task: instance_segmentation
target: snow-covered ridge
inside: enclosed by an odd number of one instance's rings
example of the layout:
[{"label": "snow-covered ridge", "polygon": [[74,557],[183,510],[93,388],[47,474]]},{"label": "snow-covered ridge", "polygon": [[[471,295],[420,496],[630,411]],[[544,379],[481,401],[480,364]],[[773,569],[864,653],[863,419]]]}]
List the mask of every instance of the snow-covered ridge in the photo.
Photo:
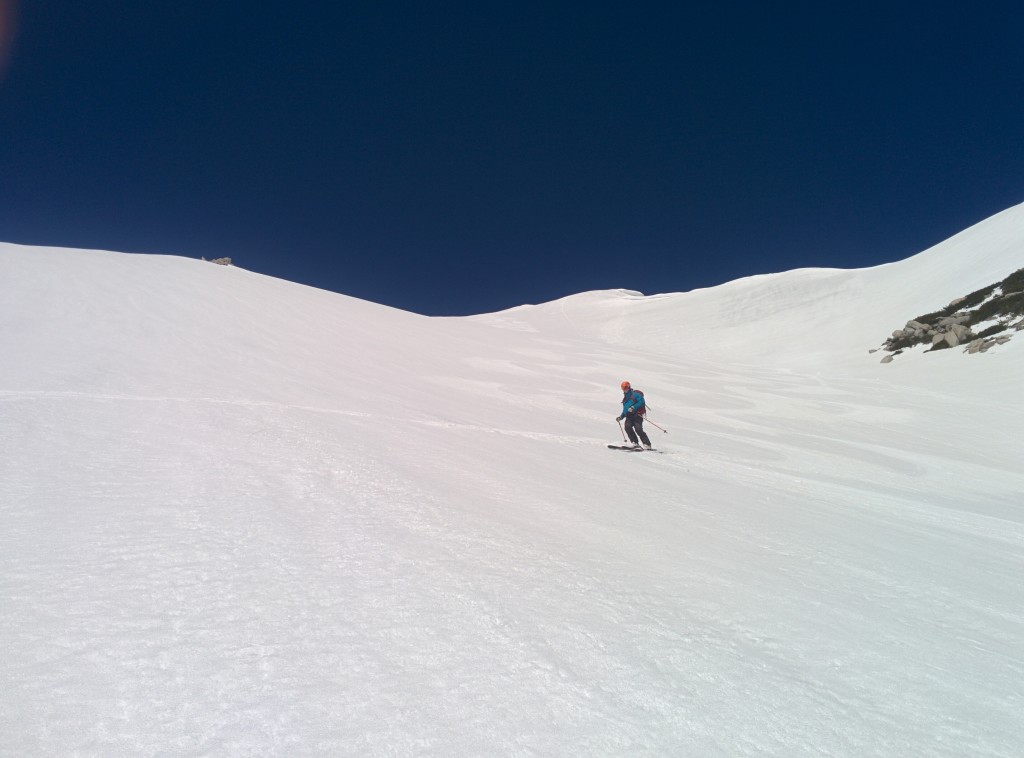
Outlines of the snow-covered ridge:
[{"label": "snow-covered ridge", "polygon": [[644,297],[622,290],[587,293],[536,306],[524,306],[480,318],[496,324],[519,324],[521,328],[540,328],[538,324],[568,324],[579,334],[655,353],[686,354],[717,361],[766,363],[778,366],[827,367],[878,364],[867,352],[914,314],[935,310],[961,295],[998,281],[1024,265],[1024,204],[1004,211],[907,260],[863,270],[807,269],[749,277],[706,289]]},{"label": "snow-covered ridge", "polygon": [[[575,756],[1004,756],[1024,754],[1020,683],[1024,678],[1024,476],[1019,461],[1024,353],[1015,343],[974,360],[942,353],[881,367],[866,351],[896,324],[1019,269],[1024,212],[1018,206],[904,262],[862,271],[797,270],[688,293],[645,297],[625,291],[598,292],[480,317],[432,319],[228,267],[180,258],[0,245],[0,648],[0,755]],[[658,454],[613,452],[622,379],[647,392]]]}]

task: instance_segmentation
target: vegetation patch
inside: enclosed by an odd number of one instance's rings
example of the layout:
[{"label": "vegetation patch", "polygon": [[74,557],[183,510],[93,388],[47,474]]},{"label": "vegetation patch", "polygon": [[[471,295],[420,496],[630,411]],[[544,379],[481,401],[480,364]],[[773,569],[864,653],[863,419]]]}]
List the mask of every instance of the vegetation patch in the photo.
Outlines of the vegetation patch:
[{"label": "vegetation patch", "polygon": [[977,338],[981,339],[1002,333],[1006,328],[1004,324],[999,323],[991,326],[978,333],[977,334]]},{"label": "vegetation patch", "polygon": [[990,297],[1000,285],[998,284],[992,284],[969,294],[956,304],[958,309],[965,310],[977,307]]},{"label": "vegetation patch", "polygon": [[1021,268],[1002,281],[1001,286],[1003,292],[1007,294],[1017,292],[1024,291],[1024,268]]},{"label": "vegetation patch", "polygon": [[972,323],[984,322],[1000,316],[1007,317],[1024,314],[1024,292],[1018,292],[993,299],[981,305],[972,315]]},{"label": "vegetation patch", "polygon": [[[891,354],[882,360],[888,362],[895,356],[912,347],[928,345],[927,353],[963,345],[964,351],[972,354],[986,351],[992,347],[1009,341],[1010,335],[1003,333],[1011,330],[1011,322],[1017,317],[1024,316],[1024,267],[1011,274],[1001,281],[979,289],[953,301],[944,308],[917,317],[907,322],[903,329],[896,329],[881,347]],[[992,321],[998,322],[985,327],[977,334],[970,327]]]}]

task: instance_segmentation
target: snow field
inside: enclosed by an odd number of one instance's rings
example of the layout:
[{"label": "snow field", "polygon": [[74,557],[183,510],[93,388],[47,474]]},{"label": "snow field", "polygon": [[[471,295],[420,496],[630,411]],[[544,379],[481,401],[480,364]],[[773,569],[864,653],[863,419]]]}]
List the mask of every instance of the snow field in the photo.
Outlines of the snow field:
[{"label": "snow field", "polygon": [[[750,302],[781,329],[752,341],[748,313],[729,327],[694,315],[727,308],[713,290],[643,299],[626,292],[598,293],[471,319],[428,319],[251,274],[181,259],[0,246],[0,462],[0,681],[0,755],[763,756],[1013,756],[1023,751],[1024,611],[1024,477],[1016,451],[1024,413],[1017,384],[1024,356],[1015,342],[980,357],[950,351],[883,366],[865,352],[888,334],[863,336],[853,323],[805,346],[807,355],[787,364],[791,333],[838,290],[881,324],[914,316],[889,300],[900,287],[922,302],[947,301],[981,268],[1017,268],[1012,241],[1024,238],[1019,212],[1008,212],[915,259],[863,272],[796,273],[741,285],[754,290],[796,282]],[[621,454],[603,447],[617,440],[618,382],[626,378],[645,391],[665,433],[647,428],[660,454]],[[732,357],[699,348],[732,345]]]}]

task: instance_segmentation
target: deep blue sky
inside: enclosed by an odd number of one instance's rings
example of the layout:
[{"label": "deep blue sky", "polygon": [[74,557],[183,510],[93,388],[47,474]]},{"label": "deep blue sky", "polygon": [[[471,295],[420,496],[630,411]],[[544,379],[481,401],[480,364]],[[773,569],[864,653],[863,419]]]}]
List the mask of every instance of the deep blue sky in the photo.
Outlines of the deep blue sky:
[{"label": "deep blue sky", "polygon": [[194,2],[23,0],[15,10],[14,40],[0,62],[0,240],[16,242],[235,259],[244,268],[432,315],[490,311],[592,289],[625,287],[650,293],[689,290],[749,275],[807,266],[859,267],[903,259],[1024,198],[1024,11],[1020,3],[938,4],[516,2]]}]

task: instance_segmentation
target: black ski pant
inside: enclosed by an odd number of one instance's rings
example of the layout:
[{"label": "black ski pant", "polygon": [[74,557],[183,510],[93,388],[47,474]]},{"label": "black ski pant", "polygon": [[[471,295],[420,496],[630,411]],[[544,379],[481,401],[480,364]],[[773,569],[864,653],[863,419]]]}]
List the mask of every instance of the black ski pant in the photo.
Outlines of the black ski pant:
[{"label": "black ski pant", "polygon": [[625,423],[625,430],[630,441],[634,444],[638,444],[641,442],[646,446],[651,446],[650,439],[643,429],[643,415],[636,413],[626,414]]}]

